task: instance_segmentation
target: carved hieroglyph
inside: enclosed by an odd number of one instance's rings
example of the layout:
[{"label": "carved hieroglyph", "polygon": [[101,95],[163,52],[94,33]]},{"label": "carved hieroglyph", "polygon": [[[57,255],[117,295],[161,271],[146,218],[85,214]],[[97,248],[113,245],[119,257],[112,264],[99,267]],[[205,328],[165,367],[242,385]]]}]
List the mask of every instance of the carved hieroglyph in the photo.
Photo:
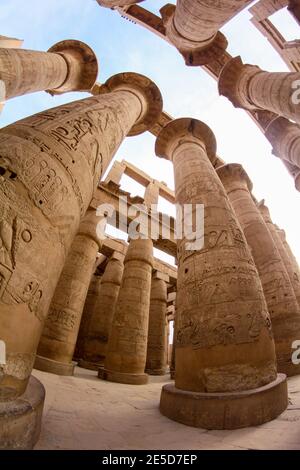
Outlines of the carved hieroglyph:
[{"label": "carved hieroglyph", "polygon": [[[56,288],[49,310],[37,352],[38,356],[35,365],[36,368],[50,372],[57,373],[57,366],[61,366],[61,375],[72,375],[73,371],[72,360],[80,325],[81,318],[92,274],[94,269],[96,257],[102,243],[97,237],[96,232],[96,226],[99,220],[94,209],[89,209],[80,225],[79,230],[73,242],[64,267]],[[53,364],[53,369],[51,369],[51,362],[42,360],[45,358],[62,364]]]},{"label": "carved hieroglyph", "polygon": [[227,62],[223,68],[219,78],[219,92],[230,100],[234,106],[248,110],[262,109],[270,111],[282,116],[300,123],[300,108],[298,102],[295,98],[300,78],[300,72],[266,72],[260,69],[258,66],[243,64],[240,57],[236,57]]},{"label": "carved hieroglyph", "polygon": [[83,343],[83,351],[82,358],[84,360],[79,363],[80,366],[97,370],[100,366],[104,365],[108,341],[117,301],[124,268],[124,255],[115,251],[109,260],[104,273],[102,279],[97,297],[97,302],[93,310]]},{"label": "carved hieroglyph", "polygon": [[108,343],[104,369],[99,371],[99,377],[108,380],[121,383],[142,384],[147,382],[148,376],[144,373],[146,362],[148,326],[152,270],[153,262],[153,245],[151,239],[143,239],[139,238],[130,242],[124,263],[124,272],[114,317]]},{"label": "carved hieroglyph", "polygon": [[[83,217],[87,210],[98,182],[126,135],[142,132],[153,125],[162,110],[162,102],[160,92],[150,80],[137,74],[116,75],[109,80],[100,95],[64,105],[35,115],[0,130],[0,320],[1,340],[5,341],[7,348],[7,365],[0,367],[0,399],[12,398],[24,392],[31,371],[43,324],[69,249]],[[46,256],[37,256],[42,252]]]},{"label": "carved hieroglyph", "polygon": [[150,304],[147,352],[146,371],[149,375],[163,375],[166,373],[167,365],[167,355],[168,357],[167,349],[168,345],[167,336],[167,330],[168,326],[166,321],[167,309],[167,285],[163,273],[156,272],[152,278]]},{"label": "carved hieroglyph", "polygon": [[265,205],[264,201],[259,203],[259,208],[270,232],[276,245],[279,252],[282,260],[285,266],[296,296],[299,305],[300,307],[300,279],[298,276],[298,269],[296,268],[287,251],[278,232],[277,227],[273,224],[268,207]]},{"label": "carved hieroglyph", "polygon": [[47,52],[42,52],[20,49],[0,48],[0,79],[5,87],[5,99],[39,91],[50,90],[52,94],[56,94],[73,91],[88,91],[92,88],[96,81],[98,73],[98,68],[97,59],[93,51],[85,44],[80,41],[72,40],[66,40],[56,44]]},{"label": "carved hieroglyph", "polygon": [[101,282],[102,276],[94,274],[91,279],[83,311],[75,349],[74,354],[74,361],[78,361],[83,357],[84,345],[84,341],[88,330],[92,315],[93,315],[97,305]]},{"label": "carved hieroglyph", "polygon": [[[197,204],[204,204],[205,211],[203,236],[197,235],[204,243],[203,248],[186,246],[187,236],[177,242],[178,250],[178,275],[176,305],[176,364],[175,385],[169,384],[163,387],[161,396],[160,409],[165,416],[185,424],[212,429],[229,429],[265,422],[280,414],[287,406],[286,375],[277,375],[275,352],[271,323],[258,273],[244,235],[223,186],[212,165],[216,154],[216,142],[212,131],[204,124],[197,120],[186,118],[173,121],[165,126],[159,135],[156,144],[156,155],[172,160],[174,167],[176,202],[180,204],[193,204],[194,212]],[[271,395],[272,406],[265,408],[266,393]],[[240,407],[248,412],[240,413]]]},{"label": "carved hieroglyph", "polygon": [[241,225],[260,276],[268,309],[271,319],[276,351],[278,371],[289,375],[300,374],[300,365],[292,365],[292,356],[293,352],[292,345],[294,341],[300,338],[300,311],[292,285],[286,269],[276,245],[270,232],[260,212],[251,195],[252,183],[241,165],[237,164],[229,164],[218,169],[217,173],[222,182]]}]

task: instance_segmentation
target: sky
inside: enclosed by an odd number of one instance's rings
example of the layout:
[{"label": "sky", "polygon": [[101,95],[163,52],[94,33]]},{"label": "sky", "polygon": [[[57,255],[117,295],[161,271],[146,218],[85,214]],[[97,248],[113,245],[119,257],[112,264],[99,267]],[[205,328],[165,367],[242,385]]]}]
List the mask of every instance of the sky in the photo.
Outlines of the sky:
[{"label": "sky", "polygon": [[[124,19],[116,12],[99,6],[95,0],[0,0],[0,34],[25,40],[22,48],[46,51],[56,42],[66,39],[78,39],[90,45],[97,55],[100,65],[98,81],[102,82],[116,73],[128,71],[141,73],[152,79],[160,88],[164,101],[164,110],[176,118],[187,116],[199,119],[207,123],[215,133],[218,144],[218,155],[228,163],[239,163],[243,165],[254,185],[253,193],[258,200],[265,199],[274,222],[286,231],[288,242],[300,262],[300,224],[297,216],[300,212],[300,193],[295,190],[293,180],[279,159],[272,155],[271,146],[257,127],[243,110],[235,109],[227,99],[218,95],[217,83],[200,67],[187,67],[176,49],[147,30]],[[234,56],[240,55],[244,63],[255,64],[268,71],[288,71],[286,65],[268,42],[251,23],[249,11],[244,11],[222,28],[229,41],[228,51]],[[129,161],[159,181],[165,181],[169,187],[174,188],[172,164],[165,160],[156,158],[154,153],[155,137],[148,132],[139,136],[126,138],[114,159]],[[52,107],[87,96],[81,93],[71,93],[53,97],[43,92],[16,98],[7,102],[0,117],[0,126],[3,127],[17,120]],[[287,11],[282,11],[271,18],[288,40],[299,39],[299,27]],[[121,187],[133,194],[143,195],[143,188],[125,176],[121,182]],[[156,13],[167,1],[147,0],[141,5]],[[159,210],[171,212],[170,204],[160,199]],[[156,255],[173,263],[172,257],[163,256],[156,251]]]}]

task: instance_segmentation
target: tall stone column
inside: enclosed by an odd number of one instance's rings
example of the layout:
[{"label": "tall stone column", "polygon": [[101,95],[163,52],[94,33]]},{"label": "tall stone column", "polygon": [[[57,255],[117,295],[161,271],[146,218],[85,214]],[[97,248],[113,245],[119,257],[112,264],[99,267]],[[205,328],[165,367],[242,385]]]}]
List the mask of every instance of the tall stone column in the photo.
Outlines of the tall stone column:
[{"label": "tall stone column", "polygon": [[97,370],[104,365],[109,337],[121,283],[124,267],[124,254],[118,252],[114,252],[109,260],[102,278],[97,303],[90,320],[83,343],[83,354],[78,366],[93,370]]},{"label": "tall stone column", "polygon": [[52,94],[58,94],[73,91],[88,91],[92,88],[96,81],[98,73],[98,68],[97,59],[94,53],[90,47],[80,41],[72,40],[66,40],[56,44],[47,52],[42,52],[20,49],[0,48],[0,82],[4,83],[5,93],[5,100],[11,98],[34,92],[47,90]]},{"label": "tall stone column", "polygon": [[219,93],[229,99],[235,107],[242,108],[248,110],[262,109],[271,111],[279,115],[300,123],[300,108],[297,100],[295,100],[296,87],[295,83],[300,80],[300,72],[266,72],[262,70],[257,66],[249,65],[244,65],[240,57],[236,57],[227,62],[223,68],[219,78]]},{"label": "tall stone column", "polygon": [[[7,355],[6,365],[1,366],[0,401],[15,400],[25,392],[31,372],[44,321],[68,252],[79,227],[80,222],[87,210],[100,177],[106,169],[126,135],[138,134],[154,124],[162,109],[162,102],[159,90],[148,78],[139,75],[127,73],[111,77],[101,91],[101,95],[63,105],[17,122],[0,130],[0,165],[1,171],[0,202],[0,320],[1,340],[6,343]],[[1,427],[2,414],[0,414],[0,441],[5,439]]]},{"label": "tall stone column", "polygon": [[228,43],[225,37],[220,31],[221,27],[225,24],[249,4],[252,0],[223,0],[216,2],[212,2],[209,0],[177,0],[176,7],[172,5],[168,4],[160,10],[166,27],[166,32],[169,39],[177,48],[183,56],[187,65],[204,65],[214,60],[223,55],[227,47]]},{"label": "tall stone column", "polygon": [[102,277],[98,275],[94,274],[91,279],[83,311],[80,324],[73,360],[77,362],[83,357],[84,346],[84,342],[89,326],[92,317],[96,311],[97,305],[99,298],[100,288]]},{"label": "tall stone column", "polygon": [[148,375],[144,373],[146,363],[148,328],[150,300],[151,282],[153,259],[153,245],[151,239],[143,239],[139,238],[130,242],[124,263],[124,272],[114,317],[108,343],[104,369],[100,369],[98,374],[100,378],[114,382],[133,384],[138,385],[147,383],[148,379]]},{"label": "tall stone column", "polygon": [[299,169],[294,173],[295,185],[298,191],[300,191],[300,126],[282,117],[278,117],[270,123],[265,132],[265,135],[273,147],[273,154],[280,158],[284,163],[288,162]]},{"label": "tall stone column", "polygon": [[225,191],[212,165],[216,152],[216,142],[213,133],[206,125],[195,119],[184,118],[173,121],[165,126],[159,135],[156,144],[156,155],[172,160],[174,167],[176,201],[181,205],[192,204],[196,212],[196,204],[205,204],[204,248],[195,240],[194,247],[187,244],[186,234],[178,243],[178,256],[177,307],[176,368],[175,385],[169,384],[163,387],[161,396],[160,409],[165,416],[188,425],[210,429],[230,429],[259,424],[273,419],[287,407],[287,393],[286,376],[282,374],[277,375],[275,350],[270,320],[260,280],[247,243]]},{"label": "tall stone column", "polygon": [[146,368],[144,371],[150,375],[165,375],[167,368],[167,358],[168,354],[167,347],[167,326],[166,322],[167,310],[167,283],[170,278],[162,273],[155,272],[152,277],[151,291],[150,300],[149,321]]},{"label": "tall stone column", "polygon": [[259,273],[268,309],[271,318],[276,352],[278,371],[289,376],[300,373],[300,365],[292,364],[292,356],[293,352],[292,345],[294,341],[300,338],[300,311],[294,291],[284,264],[271,234],[260,212],[251,195],[252,183],[241,165],[237,164],[231,164],[218,168],[217,173],[224,186],[230,201],[241,225]]},{"label": "tall stone column", "polygon": [[37,369],[59,375],[64,375],[68,376],[73,375],[76,364],[72,361],[78,335],[83,310],[91,278],[93,273],[97,254],[101,247],[102,241],[97,238],[96,231],[96,227],[99,220],[94,209],[90,209],[80,225],[79,230],[73,242],[53,297],[45,323],[38,349],[34,367]]},{"label": "tall stone column", "polygon": [[276,245],[286,269],[295,293],[296,298],[299,306],[300,306],[300,280],[297,274],[297,268],[295,271],[295,266],[293,266],[293,263],[283,243],[275,225],[273,224],[268,207],[265,204],[263,200],[259,204],[259,208],[270,232]]},{"label": "tall stone column", "polygon": [[281,229],[275,225],[278,234],[289,257],[296,277],[300,280],[300,270],[298,262],[288,242],[287,243],[286,235],[285,231]]}]

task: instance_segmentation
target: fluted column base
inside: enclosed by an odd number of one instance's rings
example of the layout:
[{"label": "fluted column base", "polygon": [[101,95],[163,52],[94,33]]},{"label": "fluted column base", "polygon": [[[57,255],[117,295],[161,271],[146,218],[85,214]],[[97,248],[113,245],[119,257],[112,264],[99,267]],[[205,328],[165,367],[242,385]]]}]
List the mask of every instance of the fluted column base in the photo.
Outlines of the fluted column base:
[{"label": "fluted column base", "polygon": [[71,363],[65,363],[57,361],[41,356],[37,355],[35,361],[34,368],[41,371],[51,373],[56,375],[65,376],[73,376],[74,374],[74,370],[77,363],[72,361]]},{"label": "fluted column base", "polygon": [[13,401],[0,403],[0,450],[29,450],[33,449],[39,438],[45,397],[45,389],[41,382],[31,375],[26,391],[24,394]]},{"label": "fluted column base", "polygon": [[178,389],[172,384],[165,385],[162,389],[160,404],[160,410],[163,415],[173,420],[189,426],[197,427],[206,429],[223,430],[237,429],[250,426],[256,426],[272,420],[278,416],[286,409],[288,404],[287,393],[287,382],[285,374],[278,374],[276,380],[262,387],[250,390],[234,393],[200,393],[187,391]]},{"label": "fluted column base", "polygon": [[98,373],[98,377],[102,379],[102,380],[106,380],[112,382],[127,384],[138,385],[143,385],[148,383],[148,378],[149,378],[147,374],[140,374],[124,373],[107,370],[108,369],[102,368],[104,369],[99,369]]}]

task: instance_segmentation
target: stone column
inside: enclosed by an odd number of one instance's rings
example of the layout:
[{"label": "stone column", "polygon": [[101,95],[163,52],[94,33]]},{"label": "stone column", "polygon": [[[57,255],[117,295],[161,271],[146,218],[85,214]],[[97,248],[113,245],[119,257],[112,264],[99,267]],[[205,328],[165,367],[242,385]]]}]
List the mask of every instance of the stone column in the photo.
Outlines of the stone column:
[{"label": "stone column", "polygon": [[289,257],[296,277],[300,280],[300,270],[298,262],[289,244],[286,239],[286,232],[275,225],[278,234]]},{"label": "stone column", "polygon": [[122,383],[133,384],[138,385],[147,383],[148,379],[148,375],[144,373],[146,363],[148,328],[151,284],[151,280],[153,261],[153,245],[151,239],[138,239],[130,241],[124,264],[124,272],[114,317],[108,343],[104,369],[99,369],[99,377],[105,380]]},{"label": "stone column", "polygon": [[226,37],[219,30],[221,27],[250,2],[250,0],[227,1],[215,2],[211,2],[208,0],[177,0],[176,5],[166,4],[160,11],[169,41],[175,46],[182,55],[187,66],[197,66],[206,64],[221,57],[224,53],[228,44]]},{"label": "stone column", "polygon": [[74,353],[80,325],[83,310],[91,278],[94,271],[95,262],[97,254],[101,247],[102,243],[97,237],[96,232],[96,227],[99,220],[94,209],[90,209],[80,225],[79,230],[73,242],[53,297],[38,348],[34,368],[51,373],[68,376],[73,375],[76,364],[72,361]]},{"label": "stone column", "polygon": [[84,341],[90,324],[91,318],[96,310],[99,297],[102,276],[94,274],[91,279],[83,311],[78,335],[74,355],[73,360],[77,362],[83,357],[84,345]]},{"label": "stone column", "polygon": [[159,272],[155,272],[152,277],[150,301],[149,321],[148,338],[146,367],[145,372],[151,375],[162,375],[166,374],[167,366],[167,357],[168,353],[167,348],[167,327],[166,323],[167,311],[167,282],[169,281],[169,277]]},{"label": "stone column", "polygon": [[273,147],[273,154],[281,159],[285,163],[289,163],[299,170],[294,173],[295,185],[298,191],[300,191],[300,126],[282,117],[278,117],[270,123],[265,132],[265,135]]},{"label": "stone column", "polygon": [[218,169],[217,173],[224,186],[230,201],[241,225],[259,273],[268,309],[271,318],[275,344],[278,371],[289,376],[300,373],[300,365],[293,365],[292,360],[293,351],[292,346],[294,341],[300,338],[300,311],[294,291],[284,264],[270,232],[260,212],[251,195],[252,183],[241,165],[237,164],[229,164]]},{"label": "stone column", "polygon": [[265,204],[263,200],[259,204],[259,209],[261,212],[265,222],[271,234],[279,252],[282,260],[284,264],[289,277],[299,306],[300,306],[300,280],[298,277],[297,272],[298,270],[295,271],[295,268],[285,247],[282,242],[281,238],[278,233],[276,226],[273,224],[268,207]]},{"label": "stone column", "polygon": [[260,280],[247,243],[225,191],[212,165],[216,152],[216,142],[212,131],[204,124],[194,119],[185,118],[173,121],[165,126],[159,135],[156,144],[156,155],[173,160],[175,181],[175,196],[178,204],[192,203],[196,212],[196,204],[204,204],[205,210],[204,238],[195,241],[194,246],[188,245],[186,235],[178,243],[178,268],[176,321],[177,325],[176,344],[176,372],[175,383],[164,386],[162,390],[160,409],[165,416],[185,424],[210,429],[231,429],[255,425],[274,419],[287,407],[287,393],[286,376],[282,374],[277,375],[275,350],[270,320]]},{"label": "stone column", "polygon": [[235,107],[250,110],[260,109],[270,111],[299,123],[300,121],[300,107],[295,97],[296,92],[295,83],[300,80],[300,72],[280,72],[276,73],[266,72],[262,70],[257,66],[243,64],[240,57],[236,57],[227,62],[223,68],[219,78],[219,93],[229,99]]},{"label": "stone column", "polygon": [[147,209],[151,209],[151,205],[157,205],[159,200],[159,187],[157,183],[158,182],[153,181],[151,182],[150,182],[146,188],[144,196],[144,204],[149,208]]},{"label": "stone column", "polygon": [[[100,177],[106,169],[126,135],[133,135],[152,127],[161,112],[162,102],[159,90],[148,78],[139,75],[127,73],[111,77],[101,91],[101,95],[66,104],[20,121],[0,130],[0,166],[1,170],[0,199],[0,317],[1,340],[6,343],[7,361],[1,368],[0,401],[14,400],[25,392],[32,368],[44,321],[68,252],[79,227],[80,222],[87,210]],[[1,431],[2,416],[0,413],[0,441],[3,435]]]},{"label": "stone column", "polygon": [[42,52],[20,49],[0,48],[0,82],[4,83],[5,91],[5,100],[26,94],[46,90],[53,94],[58,94],[73,91],[88,91],[92,88],[96,81],[98,73],[98,68],[97,59],[90,47],[80,41],[70,40],[66,40],[56,44],[47,52]]},{"label": "stone column", "polygon": [[114,315],[122,278],[124,267],[124,254],[118,252],[114,252],[109,260],[102,278],[96,307],[91,317],[89,325],[87,329],[86,336],[83,342],[83,353],[82,358],[79,363],[79,366],[87,369],[96,370],[104,366],[109,336]]}]

